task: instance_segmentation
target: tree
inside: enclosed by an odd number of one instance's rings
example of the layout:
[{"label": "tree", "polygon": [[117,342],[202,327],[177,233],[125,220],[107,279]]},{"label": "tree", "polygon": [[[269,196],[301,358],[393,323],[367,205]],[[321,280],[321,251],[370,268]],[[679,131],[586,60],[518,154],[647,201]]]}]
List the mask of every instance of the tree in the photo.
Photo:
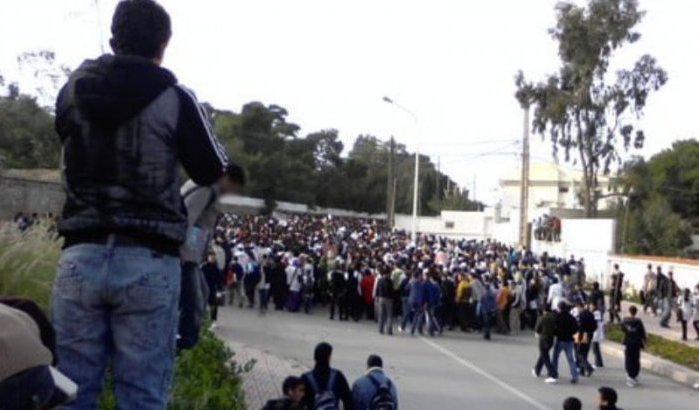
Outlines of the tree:
[{"label": "tree", "polygon": [[473,201],[468,197],[469,193],[467,189],[459,189],[455,187],[454,189],[445,190],[443,198],[433,199],[430,203],[430,208],[438,210],[461,211],[477,211],[481,210],[483,206],[481,203]]},{"label": "tree", "polygon": [[53,117],[38,105],[34,98],[16,93],[12,93],[7,97],[0,97],[0,167],[5,168],[58,168],[60,156],[60,144],[53,125]]},{"label": "tree", "polygon": [[679,256],[686,247],[692,244],[691,235],[691,226],[677,214],[673,213],[669,202],[660,195],[654,195],[631,212],[628,222],[629,226],[624,228],[628,230],[627,242],[622,246],[625,252],[636,254],[667,256]]},{"label": "tree", "polygon": [[646,136],[637,126],[637,121],[642,114],[650,93],[659,89],[667,80],[667,74],[650,55],[643,55],[632,68],[618,71],[614,78],[607,73],[613,53],[624,45],[637,42],[641,35],[634,29],[645,13],[638,9],[638,0],[590,0],[586,8],[567,2],[557,5],[557,24],[549,32],[558,43],[561,66],[557,74],[549,75],[544,81],[534,84],[525,80],[521,70],[516,77],[516,97],[523,106],[534,105],[533,131],[551,139],[555,158],[562,149],[566,161],[570,161],[572,153],[582,168],[584,177],[583,196],[587,217],[596,216],[599,194],[597,190],[599,173],[609,174],[612,167],[621,165],[621,149],[642,148]]}]

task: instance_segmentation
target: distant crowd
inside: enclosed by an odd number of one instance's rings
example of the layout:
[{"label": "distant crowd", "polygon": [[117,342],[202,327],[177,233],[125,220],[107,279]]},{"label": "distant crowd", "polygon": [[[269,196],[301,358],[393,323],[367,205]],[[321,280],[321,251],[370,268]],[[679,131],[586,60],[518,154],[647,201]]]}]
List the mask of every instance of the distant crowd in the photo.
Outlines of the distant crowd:
[{"label": "distant crowd", "polygon": [[[561,259],[492,241],[456,240],[421,234],[415,245],[406,232],[389,230],[381,221],[304,215],[242,216],[228,214],[220,217],[213,236],[213,246],[202,269],[214,296],[210,298],[213,325],[215,329],[219,304],[237,304],[241,307],[282,310],[309,313],[318,309],[326,309],[330,320],[351,321],[376,320],[379,333],[392,336],[395,332],[436,336],[446,331],[480,332],[487,341],[494,334],[515,334],[531,328],[539,337],[539,355],[531,373],[537,378],[546,369],[546,383],[557,383],[559,379],[559,359],[562,354],[568,363],[572,383],[577,383],[579,376],[590,376],[604,365],[600,345],[604,339],[605,317],[608,311],[610,322],[619,321],[625,333],[627,384],[633,387],[639,385],[640,353],[646,342],[645,330],[634,306],[623,321],[621,309],[623,273],[615,266],[606,296],[599,283],[587,284],[584,261],[571,255],[569,259]],[[691,308],[683,319],[697,323],[699,292],[698,286],[688,299]],[[660,289],[673,286],[672,276],[659,275],[656,279]],[[312,392],[314,387],[306,382],[305,388]],[[672,306],[681,301],[672,299]]]}]

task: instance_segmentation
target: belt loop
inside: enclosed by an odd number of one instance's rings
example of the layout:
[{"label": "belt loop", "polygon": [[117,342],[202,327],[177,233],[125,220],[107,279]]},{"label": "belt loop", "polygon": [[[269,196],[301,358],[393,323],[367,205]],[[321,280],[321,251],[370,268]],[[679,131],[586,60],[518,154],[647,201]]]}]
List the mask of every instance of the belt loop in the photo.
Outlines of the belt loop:
[{"label": "belt loop", "polygon": [[115,247],[116,238],[116,234],[112,233],[108,235],[107,238],[106,244],[107,248],[112,249]]}]

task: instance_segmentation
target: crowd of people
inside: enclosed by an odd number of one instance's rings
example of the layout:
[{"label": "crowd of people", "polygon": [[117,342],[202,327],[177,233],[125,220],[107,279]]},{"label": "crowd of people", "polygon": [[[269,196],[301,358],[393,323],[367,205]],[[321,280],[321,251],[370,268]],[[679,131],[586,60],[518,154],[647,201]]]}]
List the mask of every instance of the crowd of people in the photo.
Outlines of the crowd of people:
[{"label": "crowd of people", "polygon": [[[604,340],[605,314],[609,309],[611,322],[618,319],[625,334],[627,385],[637,387],[640,368],[640,352],[645,346],[645,330],[634,306],[625,319],[620,319],[622,274],[615,265],[608,301],[598,282],[587,285],[584,261],[573,256],[566,260],[515,248],[495,241],[456,240],[420,234],[416,246],[405,232],[388,230],[381,221],[308,215],[242,216],[227,214],[221,216],[216,226],[212,248],[206,267],[207,279],[218,296],[209,300],[217,305],[225,299],[228,303],[266,311],[270,298],[275,309],[308,313],[315,309],[327,309],[330,320],[352,321],[374,320],[381,334],[393,335],[395,326],[398,332],[436,336],[448,331],[479,332],[488,341],[493,333],[505,335],[531,329],[537,333],[539,356],[531,372],[536,377],[547,371],[546,383],[557,383],[559,379],[559,358],[563,353],[569,366],[572,383],[577,383],[580,376],[591,377],[596,369],[604,366],[600,343]],[[213,306],[211,315],[215,325],[217,307]],[[699,287],[693,298],[699,297]]]}]

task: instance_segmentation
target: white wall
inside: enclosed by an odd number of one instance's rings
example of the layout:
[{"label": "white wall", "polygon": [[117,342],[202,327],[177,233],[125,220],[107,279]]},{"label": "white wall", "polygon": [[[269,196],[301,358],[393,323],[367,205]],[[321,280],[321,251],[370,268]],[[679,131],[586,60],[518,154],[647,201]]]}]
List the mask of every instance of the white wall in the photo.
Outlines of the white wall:
[{"label": "white wall", "polygon": [[629,286],[637,290],[641,289],[643,285],[643,278],[647,270],[647,265],[652,263],[654,271],[657,265],[661,265],[665,274],[669,269],[673,270],[675,282],[682,288],[692,288],[699,283],[699,264],[690,262],[682,263],[682,260],[673,261],[672,259],[656,258],[650,256],[644,257],[640,257],[620,255],[611,255],[608,261],[608,270],[610,273],[613,268],[614,264],[618,264],[621,270],[625,275],[625,283]]},{"label": "white wall", "polygon": [[583,258],[585,262],[587,277],[590,281],[597,280],[604,285],[608,274],[609,256],[613,254],[614,246],[615,221],[611,219],[561,219],[561,242],[554,242],[538,241],[532,237],[532,251],[538,254],[545,251],[552,256],[568,258],[572,255],[577,259]]},{"label": "white wall", "polygon": [[[417,229],[419,232],[437,235],[452,238],[482,239],[488,236],[486,229],[486,219],[491,217],[485,212],[473,212],[443,211],[439,217],[418,217]],[[412,228],[412,215],[395,214],[395,228],[410,231]]]}]

